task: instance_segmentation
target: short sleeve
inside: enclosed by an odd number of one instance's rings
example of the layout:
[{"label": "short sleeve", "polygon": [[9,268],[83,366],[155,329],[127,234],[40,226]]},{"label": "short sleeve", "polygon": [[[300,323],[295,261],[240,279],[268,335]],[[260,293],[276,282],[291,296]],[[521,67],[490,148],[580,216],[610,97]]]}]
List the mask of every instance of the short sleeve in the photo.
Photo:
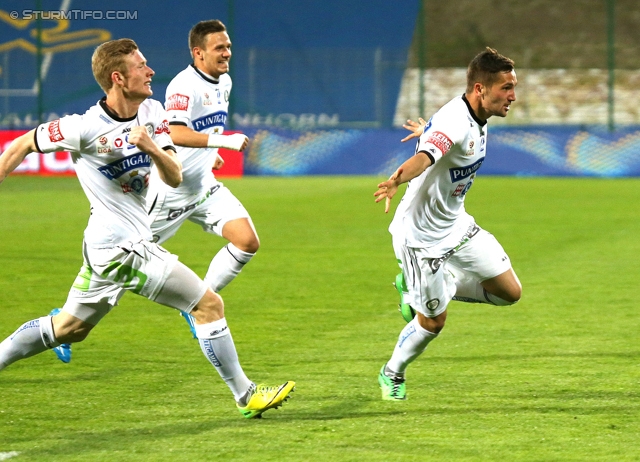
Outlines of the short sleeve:
[{"label": "short sleeve", "polygon": [[81,147],[83,119],[81,115],[70,115],[39,125],[36,130],[35,140],[38,151],[44,153],[62,151],[68,151],[79,152]]},{"label": "short sleeve", "polygon": [[416,153],[423,152],[429,156],[434,163],[447,154],[454,145],[462,139],[460,122],[455,118],[442,113],[436,113],[428,122],[423,132],[418,141],[416,148]]},{"label": "short sleeve", "polygon": [[191,120],[194,96],[192,90],[185,88],[179,88],[173,81],[167,88],[165,104],[165,109],[167,112],[169,124],[177,123],[188,125]]},{"label": "short sleeve", "polygon": [[170,131],[168,115],[165,110],[161,110],[157,116],[160,123],[156,127],[154,134],[154,140],[163,150],[168,148],[176,150],[170,135]]}]

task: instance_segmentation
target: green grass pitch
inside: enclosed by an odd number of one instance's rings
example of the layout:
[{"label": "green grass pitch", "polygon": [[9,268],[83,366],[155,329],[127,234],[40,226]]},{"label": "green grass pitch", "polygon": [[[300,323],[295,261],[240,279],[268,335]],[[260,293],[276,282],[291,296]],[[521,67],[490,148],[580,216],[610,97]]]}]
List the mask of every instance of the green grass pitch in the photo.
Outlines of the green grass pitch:
[{"label": "green grass pitch", "polygon": [[[377,384],[377,372],[390,355],[403,322],[396,308],[398,300],[391,284],[397,271],[387,227],[391,217],[372,198],[379,177],[250,178],[224,181],[251,212],[263,244],[257,256],[223,293],[228,321],[244,368],[252,380],[272,384],[295,379],[298,388],[284,408],[267,412],[261,420],[244,420],[235,408],[231,394],[189,334],[186,324],[176,312],[129,293],[83,343],[75,345],[72,364],[64,365],[50,351],[14,364],[0,373],[0,460],[13,455],[12,461],[184,461],[207,460],[288,461],[540,461],[563,460],[632,461],[640,458],[640,310],[638,300],[640,213],[640,180],[500,178],[479,176],[467,198],[467,208],[481,226],[495,234],[509,254],[524,287],[522,301],[510,308],[452,302],[445,331],[408,370],[408,401],[382,402]],[[11,176],[0,187],[0,340],[13,332],[19,325],[62,305],[81,263],[81,241],[89,206],[75,178],[34,178]],[[165,246],[201,276],[223,241],[189,223]]]}]

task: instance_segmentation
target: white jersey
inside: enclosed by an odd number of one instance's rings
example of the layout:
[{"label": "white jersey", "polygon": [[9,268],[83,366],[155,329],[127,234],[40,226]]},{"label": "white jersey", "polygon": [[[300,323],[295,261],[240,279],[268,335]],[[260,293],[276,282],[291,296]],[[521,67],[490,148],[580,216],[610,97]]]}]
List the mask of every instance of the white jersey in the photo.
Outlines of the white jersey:
[{"label": "white jersey", "polygon": [[423,248],[433,257],[441,256],[458,244],[475,220],[464,209],[464,198],[485,158],[486,151],[487,125],[477,120],[464,95],[453,99],[434,114],[427,124],[417,143],[416,153],[422,152],[430,157],[433,164],[420,175],[408,182],[405,194],[398,206],[393,220],[389,229],[394,237],[403,239],[408,247]]},{"label": "white jersey", "polygon": [[145,197],[147,192],[152,161],[150,156],[128,142],[128,134],[134,126],[144,126],[159,147],[175,149],[169,135],[168,120],[162,105],[157,101],[147,99],[140,106],[135,117],[124,119],[117,116],[107,107],[104,98],[82,115],[71,115],[40,125],[36,130],[35,142],[39,152],[70,151],[78,178],[91,206],[91,213],[84,237],[86,244],[95,248],[109,248],[125,242],[133,242],[152,239]]},{"label": "white jersey", "polygon": [[[165,106],[169,119],[169,125],[185,125],[197,132],[208,134],[223,134],[228,114],[229,97],[232,85],[230,76],[226,73],[216,79],[201,72],[192,65],[190,65],[173,78],[167,88]],[[176,194],[187,193],[195,194],[212,187],[217,182],[212,172],[212,168],[217,155],[217,149],[209,148],[200,148],[178,147],[178,157],[183,167],[183,183],[171,192]]]}]

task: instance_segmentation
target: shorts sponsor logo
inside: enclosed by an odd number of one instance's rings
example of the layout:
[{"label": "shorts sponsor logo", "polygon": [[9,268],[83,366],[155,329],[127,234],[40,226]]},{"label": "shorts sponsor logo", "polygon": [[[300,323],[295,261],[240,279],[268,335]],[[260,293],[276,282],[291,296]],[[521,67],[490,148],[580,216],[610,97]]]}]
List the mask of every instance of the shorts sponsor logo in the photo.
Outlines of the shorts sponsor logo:
[{"label": "shorts sponsor logo", "polygon": [[186,213],[194,209],[203,202],[220,188],[220,184],[218,184],[213,186],[196,202],[181,208],[177,209],[170,209],[167,216],[167,221],[174,220],[178,218],[184,213]]},{"label": "shorts sponsor logo", "polygon": [[453,145],[453,143],[450,138],[448,138],[446,134],[438,131],[433,131],[435,132],[430,133],[428,137],[426,142],[432,144],[438,148],[442,153],[444,155],[450,150]]},{"label": "shorts sponsor logo", "polygon": [[480,231],[480,227],[477,224],[473,223],[469,228],[456,247],[448,251],[441,257],[427,260],[433,274],[437,272],[441,266],[443,262],[456,252],[462,248],[464,244],[465,244]]},{"label": "shorts sponsor logo", "polygon": [[49,124],[48,128],[49,136],[50,141],[54,143],[59,142],[65,139],[60,130],[60,119],[57,119]]},{"label": "shorts sponsor logo", "polygon": [[483,156],[482,158],[470,165],[460,167],[450,168],[449,170],[452,183],[458,182],[469,177],[475,173],[481,166],[485,158]]},{"label": "shorts sponsor logo", "polygon": [[187,110],[189,101],[189,96],[184,95],[180,94],[174,94],[167,99],[165,107],[167,111],[174,110],[178,110],[183,111]]}]

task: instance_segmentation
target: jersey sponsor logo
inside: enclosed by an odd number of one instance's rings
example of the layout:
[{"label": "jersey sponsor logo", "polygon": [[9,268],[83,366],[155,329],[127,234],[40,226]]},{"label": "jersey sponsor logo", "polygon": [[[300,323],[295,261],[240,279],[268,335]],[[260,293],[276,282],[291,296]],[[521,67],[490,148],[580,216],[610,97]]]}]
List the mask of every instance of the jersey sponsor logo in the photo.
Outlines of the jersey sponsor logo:
[{"label": "jersey sponsor logo", "polygon": [[57,119],[49,124],[48,128],[49,136],[50,141],[54,143],[59,142],[65,139],[60,130],[60,119]]},{"label": "jersey sponsor logo", "polygon": [[170,130],[168,120],[165,119],[156,129],[155,132],[156,135],[159,135],[163,133],[170,134]]},{"label": "jersey sponsor logo", "polygon": [[221,127],[223,128],[226,122],[227,112],[223,111],[220,111],[215,113],[196,119],[192,121],[193,129],[199,132],[212,127]]},{"label": "jersey sponsor logo", "polygon": [[108,141],[108,140],[106,136],[101,136],[98,141],[102,145],[106,145]]},{"label": "jersey sponsor logo", "polygon": [[169,97],[166,102],[165,109],[168,111],[173,110],[177,110],[184,111],[188,109],[189,96],[184,95],[180,94],[174,94]]},{"label": "jersey sponsor logo", "polygon": [[123,144],[123,140],[121,138],[117,138],[114,140],[114,144],[117,149],[121,148]]},{"label": "jersey sponsor logo", "polygon": [[449,170],[452,183],[460,181],[469,177],[477,171],[481,166],[485,158],[486,157],[482,157],[482,158],[470,165],[461,167],[450,168]]},{"label": "jersey sponsor logo", "polygon": [[453,143],[450,138],[448,138],[446,134],[438,131],[433,131],[435,132],[430,133],[428,137],[426,142],[432,144],[438,148],[442,153],[444,155],[450,150],[453,145]]},{"label": "jersey sponsor logo", "polygon": [[133,170],[141,168],[149,168],[151,165],[151,159],[149,155],[142,152],[140,152],[135,154],[119,159],[98,169],[104,176],[110,180],[116,179]]}]

